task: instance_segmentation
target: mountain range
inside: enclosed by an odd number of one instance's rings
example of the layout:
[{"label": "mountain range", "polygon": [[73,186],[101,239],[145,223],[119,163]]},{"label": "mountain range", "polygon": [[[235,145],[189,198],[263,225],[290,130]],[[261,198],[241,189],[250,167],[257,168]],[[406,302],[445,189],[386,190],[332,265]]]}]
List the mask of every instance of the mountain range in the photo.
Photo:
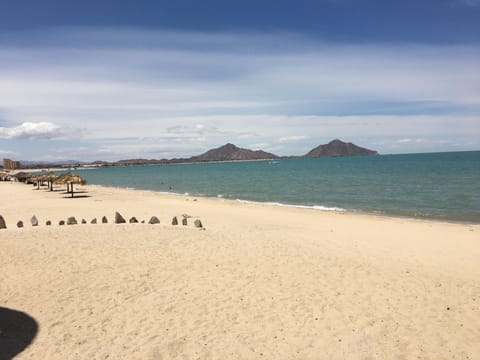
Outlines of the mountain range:
[{"label": "mountain range", "polygon": [[266,160],[288,158],[306,158],[329,157],[352,156],[363,156],[378,155],[377,151],[364,148],[351,143],[346,143],[336,138],[327,144],[320,145],[313,149],[303,156],[293,156],[281,157],[271,153],[260,150],[253,150],[240,148],[233,144],[229,143],[217,148],[212,149],[200,155],[188,158],[155,160],[140,159],[120,160],[110,165],[136,165],[159,164],[192,163],[226,161],[237,161]]},{"label": "mountain range", "polygon": [[[351,143],[346,143],[336,138],[327,144],[320,145],[311,150],[303,156],[291,156],[281,157],[271,153],[260,150],[251,150],[237,147],[234,144],[228,143],[220,147],[212,149],[200,155],[187,158],[163,159],[159,160],[155,159],[134,159],[120,160],[116,162],[97,161],[90,163],[91,165],[104,166],[121,166],[144,165],[191,163],[211,162],[222,161],[238,161],[261,160],[289,158],[309,158],[328,157],[351,156],[363,156],[378,155],[377,151],[364,148]],[[64,166],[73,164],[84,165],[88,163],[77,161],[66,161],[55,163],[47,163],[51,166],[56,165]],[[40,163],[22,161],[23,165],[34,167],[35,165],[39,166]],[[40,164],[46,165],[45,162]]]}]

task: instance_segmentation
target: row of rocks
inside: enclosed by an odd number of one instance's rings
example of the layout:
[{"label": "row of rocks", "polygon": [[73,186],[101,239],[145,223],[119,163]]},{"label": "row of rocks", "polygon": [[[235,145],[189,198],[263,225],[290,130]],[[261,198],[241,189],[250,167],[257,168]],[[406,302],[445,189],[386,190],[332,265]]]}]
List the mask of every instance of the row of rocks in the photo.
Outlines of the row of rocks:
[{"label": "row of rocks", "polygon": [[[59,221],[59,225],[77,225],[78,223],[75,217],[69,217],[65,223],[64,219]],[[115,224],[119,224],[126,223],[125,218],[118,212],[116,212],[114,222]],[[152,216],[148,222],[148,224],[160,224],[160,220],[156,216]],[[34,215],[30,220],[31,226],[38,226],[39,224],[38,218]],[[2,215],[0,215],[0,229],[6,229],[7,227],[4,219]],[[198,219],[194,221],[194,226],[198,228],[203,228],[202,221]],[[182,215],[182,225],[184,226],[188,225],[187,215]],[[172,219],[171,223],[174,227],[179,224],[178,220],[175,215]],[[128,220],[130,224],[135,223],[139,223],[136,217],[132,217]],[[25,224],[21,220],[17,222],[17,228],[23,228]],[[104,224],[108,223],[108,220],[106,216],[102,216],[101,222]],[[97,224],[97,218],[93,218],[90,222],[92,224]],[[52,221],[48,220],[44,223],[48,226],[52,225]],[[80,224],[87,224],[87,220],[82,219]],[[143,219],[140,223],[146,223]]]}]

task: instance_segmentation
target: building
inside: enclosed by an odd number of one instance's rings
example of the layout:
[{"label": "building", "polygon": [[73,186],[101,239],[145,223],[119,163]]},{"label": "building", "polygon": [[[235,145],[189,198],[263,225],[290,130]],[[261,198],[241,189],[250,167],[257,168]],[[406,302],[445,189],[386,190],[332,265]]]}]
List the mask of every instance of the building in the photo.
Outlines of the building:
[{"label": "building", "polygon": [[18,161],[13,161],[10,159],[3,159],[3,165],[4,169],[14,170],[20,168],[20,162]]}]

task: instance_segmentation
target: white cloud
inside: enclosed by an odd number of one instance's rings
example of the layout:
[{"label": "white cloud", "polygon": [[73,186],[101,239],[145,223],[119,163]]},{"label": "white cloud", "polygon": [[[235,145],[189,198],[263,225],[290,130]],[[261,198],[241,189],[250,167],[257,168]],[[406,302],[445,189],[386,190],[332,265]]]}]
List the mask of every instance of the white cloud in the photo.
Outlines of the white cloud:
[{"label": "white cloud", "polygon": [[293,142],[302,140],[307,139],[307,136],[299,135],[295,135],[297,136],[289,136],[281,137],[277,140],[280,142]]},{"label": "white cloud", "polygon": [[30,122],[25,122],[18,126],[9,128],[5,127],[0,127],[0,138],[9,139],[51,139],[59,136],[61,132],[59,126],[49,122],[40,122],[36,123]]}]

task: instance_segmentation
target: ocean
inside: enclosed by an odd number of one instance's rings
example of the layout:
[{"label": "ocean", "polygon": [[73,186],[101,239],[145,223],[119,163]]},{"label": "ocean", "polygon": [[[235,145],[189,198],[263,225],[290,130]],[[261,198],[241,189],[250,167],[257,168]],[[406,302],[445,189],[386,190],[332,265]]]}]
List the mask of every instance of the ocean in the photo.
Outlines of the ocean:
[{"label": "ocean", "polygon": [[264,203],[282,206],[296,206],[322,210],[347,211],[383,215],[473,223],[480,223],[480,151],[461,152],[328,158],[304,159],[290,159],[270,161],[213,163],[158,166],[141,166],[101,168],[90,171],[82,171],[82,175],[92,184],[182,194],[240,201]]}]

